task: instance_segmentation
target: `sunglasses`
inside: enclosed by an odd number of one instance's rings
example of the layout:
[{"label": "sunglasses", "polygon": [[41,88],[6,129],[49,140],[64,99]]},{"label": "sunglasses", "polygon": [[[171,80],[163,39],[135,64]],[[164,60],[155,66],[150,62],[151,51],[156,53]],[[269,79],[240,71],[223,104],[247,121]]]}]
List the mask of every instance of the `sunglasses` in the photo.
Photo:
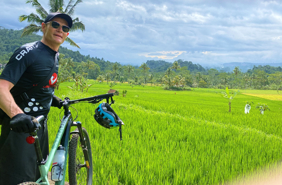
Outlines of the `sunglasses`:
[{"label": "sunglasses", "polygon": [[[61,26],[58,22],[52,21],[51,22],[51,26],[56,29],[57,29]],[[70,29],[68,26],[63,25],[62,28],[63,32],[68,33]]]}]

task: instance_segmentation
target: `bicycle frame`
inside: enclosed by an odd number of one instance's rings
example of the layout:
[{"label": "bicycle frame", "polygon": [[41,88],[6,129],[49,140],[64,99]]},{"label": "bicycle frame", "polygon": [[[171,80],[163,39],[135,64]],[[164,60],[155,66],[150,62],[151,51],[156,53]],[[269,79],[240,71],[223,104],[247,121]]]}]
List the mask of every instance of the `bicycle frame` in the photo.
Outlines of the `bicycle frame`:
[{"label": "bicycle frame", "polygon": [[[59,129],[52,147],[48,157],[46,161],[43,160],[41,151],[39,143],[35,141],[36,154],[37,154],[38,161],[38,165],[40,172],[41,176],[36,182],[43,185],[49,185],[48,176],[48,172],[51,166],[55,153],[57,149],[60,144],[65,147],[65,158],[64,171],[64,175],[66,171],[66,167],[68,152],[68,144],[70,132],[70,128],[72,124],[72,116],[70,112],[69,113],[69,114],[64,116],[60,125]],[[65,178],[64,177],[62,181],[58,181],[54,184],[59,185],[64,185]],[[63,138],[62,140],[63,136],[65,136],[64,139]]]},{"label": "bicycle frame", "polygon": [[[111,98],[111,104],[115,102],[114,101],[111,97],[115,94],[110,93],[112,94],[107,94],[86,98],[75,100],[70,100],[67,98],[65,98],[65,104],[63,104],[64,108],[64,116],[62,120],[58,131],[54,142],[48,157],[46,161],[44,161],[40,147],[40,146],[36,131],[30,134],[35,138],[35,142],[34,144],[37,157],[38,161],[37,161],[41,176],[36,182],[42,185],[50,185],[48,179],[48,172],[51,166],[54,157],[58,147],[61,144],[65,149],[65,157],[63,179],[60,181],[56,181],[55,185],[64,185],[65,181],[66,168],[67,164],[68,151],[70,135],[74,133],[78,133],[81,137],[82,131],[82,127],[80,122],[73,122],[72,114],[69,110],[69,105],[77,103],[83,101],[88,101],[86,102],[95,104],[105,99],[109,102],[109,98]],[[71,126],[75,126],[78,128],[78,132],[76,131],[70,133],[70,130]],[[88,155],[85,149],[84,151],[83,149],[86,160],[86,166],[88,167],[89,164],[87,160],[88,160]],[[84,141],[85,140],[81,140],[82,147],[86,147]]]}]

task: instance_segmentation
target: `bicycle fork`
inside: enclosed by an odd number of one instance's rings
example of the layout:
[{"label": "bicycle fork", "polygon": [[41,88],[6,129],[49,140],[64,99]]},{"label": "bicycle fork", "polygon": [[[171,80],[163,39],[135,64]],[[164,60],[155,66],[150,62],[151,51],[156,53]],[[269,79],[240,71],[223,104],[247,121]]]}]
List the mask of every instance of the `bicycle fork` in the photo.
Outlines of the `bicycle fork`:
[{"label": "bicycle fork", "polygon": [[82,125],[80,121],[76,121],[78,122],[72,122],[74,123],[70,126],[76,126],[78,129],[78,131],[76,130],[70,133],[71,134],[79,134],[80,138],[81,148],[82,146],[84,156],[85,158],[85,165],[80,166],[80,168],[83,167],[87,167],[88,169],[90,168],[89,161],[88,150],[85,140],[82,129]]}]

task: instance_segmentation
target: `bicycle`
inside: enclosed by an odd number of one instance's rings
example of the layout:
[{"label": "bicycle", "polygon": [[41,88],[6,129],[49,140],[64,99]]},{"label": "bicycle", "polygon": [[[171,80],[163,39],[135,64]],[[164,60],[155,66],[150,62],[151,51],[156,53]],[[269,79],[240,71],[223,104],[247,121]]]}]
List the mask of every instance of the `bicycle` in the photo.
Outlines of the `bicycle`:
[{"label": "bicycle", "polygon": [[[26,139],[29,144],[34,144],[37,157],[37,161],[41,177],[35,182],[25,182],[18,185],[50,185],[48,179],[48,172],[50,168],[56,152],[60,144],[65,148],[65,158],[63,172],[63,177],[61,181],[56,181],[55,185],[64,185],[65,183],[66,165],[69,154],[68,170],[69,174],[69,181],[70,185],[84,184],[91,185],[93,180],[92,178],[93,174],[92,157],[90,141],[89,136],[85,128],[83,128],[80,121],[74,122],[78,116],[78,111],[76,117],[74,120],[69,109],[70,105],[81,102],[85,102],[95,104],[105,99],[109,105],[110,105],[114,103],[113,97],[115,93],[110,93],[81,99],[73,100],[68,99],[70,98],[65,98],[63,102],[64,114],[51,150],[46,160],[43,159],[38,138],[37,136],[37,132],[40,128],[40,124],[38,124],[36,129]],[[39,116],[35,119],[37,119],[38,123],[44,119],[44,116]],[[120,138],[122,141],[122,135],[121,128],[122,122],[119,124]],[[77,127],[74,131],[70,132],[72,126]],[[81,145],[82,150],[77,150],[80,149],[78,145]],[[109,100],[111,100],[110,104],[109,104]],[[72,137],[70,140],[70,135]]]}]

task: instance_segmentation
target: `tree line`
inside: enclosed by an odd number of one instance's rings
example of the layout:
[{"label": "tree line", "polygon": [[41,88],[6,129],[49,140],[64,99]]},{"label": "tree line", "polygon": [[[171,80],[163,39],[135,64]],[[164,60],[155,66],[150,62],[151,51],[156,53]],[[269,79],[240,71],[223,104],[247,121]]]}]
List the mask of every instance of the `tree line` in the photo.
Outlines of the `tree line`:
[{"label": "tree line", "polygon": [[[231,73],[211,68],[207,69],[198,64],[194,64],[190,61],[176,60],[173,64],[162,60],[148,60],[139,66],[125,65],[121,65],[120,63],[107,61],[102,58],[90,57],[90,55],[84,56],[78,51],[73,51],[63,47],[60,47],[60,81],[63,82],[70,79],[78,80],[81,79],[96,79],[100,82],[114,83],[117,82],[127,82],[133,85],[141,85],[145,84],[158,85],[164,85],[168,89],[180,89],[193,87],[208,88],[220,88],[224,89],[224,87],[246,89],[244,88],[261,89],[268,89],[281,90],[282,67],[264,66],[256,66],[244,73],[236,66]],[[0,27],[0,72],[8,61],[14,50],[23,44],[42,39],[39,35],[33,34],[25,37],[21,37],[23,30],[13,30]]]}]

